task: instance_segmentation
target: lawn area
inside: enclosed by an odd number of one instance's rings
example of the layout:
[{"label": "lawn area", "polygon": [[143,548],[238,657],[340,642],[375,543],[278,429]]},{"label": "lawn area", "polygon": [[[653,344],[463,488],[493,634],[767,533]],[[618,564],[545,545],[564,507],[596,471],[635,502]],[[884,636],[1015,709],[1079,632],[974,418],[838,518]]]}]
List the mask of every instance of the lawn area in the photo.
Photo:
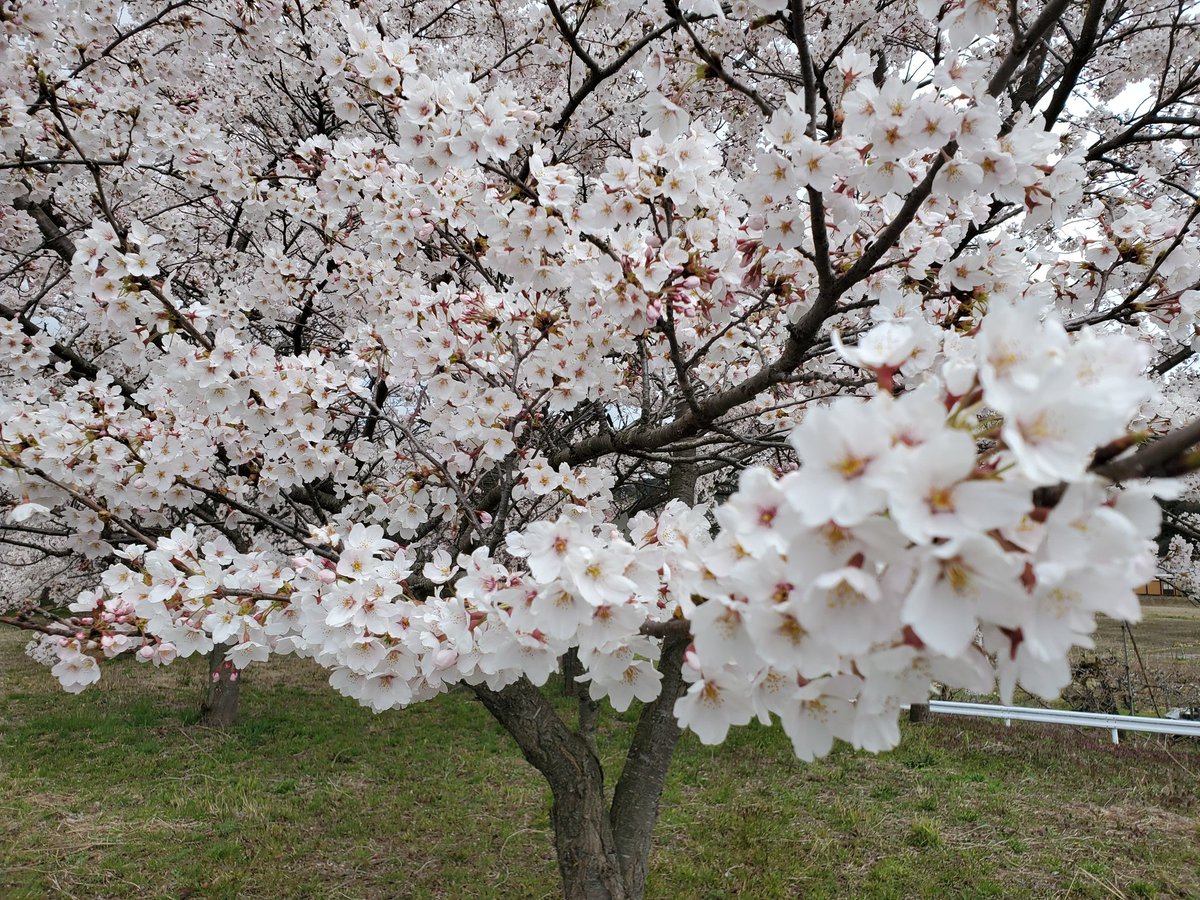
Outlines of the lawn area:
[{"label": "lawn area", "polygon": [[[1134,684],[1144,684],[1148,677],[1157,692],[1152,699],[1144,690],[1140,692],[1139,714],[1151,714],[1151,701],[1156,701],[1160,707],[1185,706],[1200,706],[1200,607],[1180,601],[1175,603],[1143,604],[1143,620],[1130,628],[1134,643],[1123,643],[1121,624],[1105,617],[1099,618],[1096,638],[1097,652],[1105,654],[1120,664],[1128,652]],[[1141,675],[1144,664],[1146,676]]]},{"label": "lawn area", "polygon": [[[195,727],[203,664],[189,660],[158,672],[131,662],[107,666],[103,683],[74,698],[59,691],[48,672],[22,656],[21,635],[0,633],[0,897],[553,897],[558,889],[547,821],[548,793],[498,725],[464,692],[380,716],[334,694],[317,670],[296,659],[251,667],[243,694],[243,723],[225,732]],[[1200,747],[1141,735],[1112,748],[1105,732],[936,718],[906,731],[901,749],[878,757],[840,748],[825,762],[799,764],[778,729],[738,728],[723,747],[707,749],[685,735],[667,791],[649,883],[650,897],[1200,896]],[[610,771],[618,767],[626,729],[610,714],[600,744]]]},{"label": "lawn area", "polygon": [[[1143,620],[1132,627],[1134,637],[1141,645],[1147,664],[1173,662],[1187,666],[1200,675],[1200,608],[1185,601],[1170,602],[1142,603]],[[1098,648],[1112,652],[1121,650],[1121,627],[1119,622],[1102,616],[1098,620],[1096,639]]]}]

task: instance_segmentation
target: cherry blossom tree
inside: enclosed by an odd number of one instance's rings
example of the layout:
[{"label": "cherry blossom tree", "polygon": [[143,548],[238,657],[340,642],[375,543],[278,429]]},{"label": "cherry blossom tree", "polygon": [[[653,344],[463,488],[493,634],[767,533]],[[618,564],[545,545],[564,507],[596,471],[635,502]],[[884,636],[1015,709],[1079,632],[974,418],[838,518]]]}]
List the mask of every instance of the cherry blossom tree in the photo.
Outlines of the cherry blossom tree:
[{"label": "cherry blossom tree", "polygon": [[[0,7],[0,485],[6,495],[4,623],[34,633],[32,649],[68,691],[82,691],[121,653],[153,665],[216,651],[230,673],[290,652],[328,668],[331,687],[381,712],[460,687],[475,693],[551,786],[554,837],[566,897],[641,897],[661,792],[681,728],[712,744],[752,719],[780,722],[802,760],[827,753],[836,739],[876,752],[896,745],[901,707],[928,699],[931,684],[1053,696],[1069,681],[1068,651],[1089,645],[1097,614],[1137,619],[1134,588],[1154,574],[1162,503],[1176,521],[1194,507],[1180,478],[1200,464],[1190,365],[1200,314],[1197,235],[1200,44],[1194,3],[1115,0],[425,0],[2,0]],[[600,715],[641,704],[620,776],[608,786],[594,740]],[[564,718],[542,688],[557,671],[576,692],[578,713]]]}]

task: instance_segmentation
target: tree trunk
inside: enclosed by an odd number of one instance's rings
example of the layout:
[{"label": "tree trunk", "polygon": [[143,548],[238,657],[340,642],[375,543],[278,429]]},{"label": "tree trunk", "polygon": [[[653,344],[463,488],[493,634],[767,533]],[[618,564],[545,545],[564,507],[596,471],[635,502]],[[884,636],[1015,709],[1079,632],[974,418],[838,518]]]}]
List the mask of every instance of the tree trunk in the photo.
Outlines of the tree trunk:
[{"label": "tree trunk", "polygon": [[234,725],[238,717],[239,703],[240,674],[231,661],[225,658],[225,645],[216,645],[209,657],[209,674],[206,686],[206,693],[201,708],[201,724],[214,727],[228,727]]},{"label": "tree trunk", "polygon": [[626,891],[616,855],[616,847],[604,795],[603,777],[598,761],[591,757],[592,765],[586,765],[578,778],[572,778],[566,789],[556,789],[550,817],[554,832],[555,846],[566,900],[628,900],[635,896]]},{"label": "tree trunk", "polygon": [[659,815],[661,797],[672,757],[681,732],[673,711],[683,686],[682,665],[684,653],[691,640],[689,635],[673,635],[664,640],[659,666],[663,677],[661,697],[643,710],[627,755],[626,764],[614,793],[611,815],[622,877],[630,897],[639,899],[643,896],[654,829]]},{"label": "tree trunk", "polygon": [[[571,730],[542,692],[524,678],[498,692],[481,685],[473,688],[480,700],[518,743],[527,761],[541,772],[550,784],[553,797],[551,819],[565,900],[642,900],[654,828],[670,762],[681,731],[673,711],[683,687],[682,668],[684,653],[692,638],[685,632],[665,637],[659,662],[663,688],[657,701],[644,706],[609,810],[605,800],[604,775],[594,740],[598,708],[581,685],[576,688],[579,706],[578,731]],[[697,473],[694,463],[672,466],[668,494],[694,504]],[[564,655],[564,672],[569,684],[581,669],[576,650]]]},{"label": "tree trunk", "polygon": [[605,803],[603,773],[599,760],[584,740],[566,725],[543,694],[525,678],[499,691],[493,691],[482,685],[473,688],[483,704],[517,741],[527,761],[541,772],[550,785],[553,797],[551,819],[565,900],[632,900],[622,879],[608,810]]},{"label": "tree trunk", "polygon": [[[624,769],[615,789],[610,813],[623,882],[630,898],[640,899],[644,893],[653,835],[659,814],[661,798],[669,768],[681,731],[674,714],[674,706],[683,689],[682,666],[685,652],[691,641],[690,633],[669,635],[663,641],[658,667],[662,677],[659,699],[644,707],[628,750]],[[679,499],[691,506],[695,506],[698,471],[694,462],[682,460],[671,466],[668,484],[668,497]],[[694,449],[680,452],[682,458],[694,457]]]},{"label": "tree trunk", "polygon": [[576,681],[576,677],[583,674],[584,670],[579,658],[577,647],[572,647],[563,655],[562,662],[563,692],[566,697],[577,698],[586,694],[587,690],[580,682]]}]

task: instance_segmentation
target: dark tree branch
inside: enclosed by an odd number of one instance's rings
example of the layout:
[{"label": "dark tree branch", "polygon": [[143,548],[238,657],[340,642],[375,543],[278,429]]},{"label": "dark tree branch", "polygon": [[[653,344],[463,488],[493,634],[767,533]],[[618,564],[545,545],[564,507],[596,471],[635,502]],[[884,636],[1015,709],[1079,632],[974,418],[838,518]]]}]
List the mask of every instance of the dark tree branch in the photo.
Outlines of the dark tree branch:
[{"label": "dark tree branch", "polygon": [[1200,418],[1152,442],[1146,444],[1133,453],[1094,468],[1096,473],[1112,481],[1117,482],[1163,474],[1170,463],[1200,442]]},{"label": "dark tree branch", "polygon": [[1089,0],[1087,10],[1078,36],[1075,41],[1072,54],[1060,79],[1057,87],[1048,104],[1043,117],[1046,130],[1050,130],[1058,120],[1075,88],[1079,78],[1088,62],[1093,58],[1092,54],[1107,0]]}]

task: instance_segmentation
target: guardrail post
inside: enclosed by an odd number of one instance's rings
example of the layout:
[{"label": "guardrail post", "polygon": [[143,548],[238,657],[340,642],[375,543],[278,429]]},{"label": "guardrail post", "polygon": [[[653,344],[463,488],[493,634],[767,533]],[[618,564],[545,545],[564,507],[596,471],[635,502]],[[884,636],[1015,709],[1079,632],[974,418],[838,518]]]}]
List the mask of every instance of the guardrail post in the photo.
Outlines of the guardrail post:
[{"label": "guardrail post", "polygon": [[1119,745],[1119,734],[1118,729],[1115,727],[1111,729],[1112,739],[1112,743],[1115,745]]}]

